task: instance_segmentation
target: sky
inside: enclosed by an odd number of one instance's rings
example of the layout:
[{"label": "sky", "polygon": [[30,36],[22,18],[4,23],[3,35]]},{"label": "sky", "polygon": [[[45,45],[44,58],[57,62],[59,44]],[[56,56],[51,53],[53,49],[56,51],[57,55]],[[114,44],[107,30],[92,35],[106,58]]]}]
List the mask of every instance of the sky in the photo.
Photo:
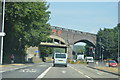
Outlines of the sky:
[{"label": "sky", "polygon": [[56,26],[64,28],[72,29],[81,31],[86,32],[97,34],[97,32],[98,32],[100,28],[112,28],[116,26],[118,22],[118,2],[47,2],[50,3],[49,11],[51,11],[50,19],[49,22],[52,26]]}]

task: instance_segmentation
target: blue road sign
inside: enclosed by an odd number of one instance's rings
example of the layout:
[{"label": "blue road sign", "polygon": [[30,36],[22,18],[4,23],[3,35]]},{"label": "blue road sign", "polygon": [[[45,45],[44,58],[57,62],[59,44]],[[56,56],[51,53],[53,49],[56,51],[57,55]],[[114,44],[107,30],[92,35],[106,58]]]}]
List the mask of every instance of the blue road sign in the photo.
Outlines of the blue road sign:
[{"label": "blue road sign", "polygon": [[34,51],[34,53],[38,53],[38,51]]}]

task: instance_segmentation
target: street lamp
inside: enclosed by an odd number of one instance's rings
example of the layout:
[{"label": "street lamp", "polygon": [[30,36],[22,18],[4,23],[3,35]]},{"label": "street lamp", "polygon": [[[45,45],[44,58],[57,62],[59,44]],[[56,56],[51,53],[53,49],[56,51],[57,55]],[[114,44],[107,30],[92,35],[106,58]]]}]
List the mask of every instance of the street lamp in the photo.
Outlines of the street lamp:
[{"label": "street lamp", "polygon": [[104,57],[104,56],[103,52],[104,54],[104,47],[102,45],[102,50],[103,48],[102,53],[102,62]]},{"label": "street lamp", "polygon": [[92,51],[94,55],[94,60],[95,58],[95,49],[94,47]]},{"label": "street lamp", "polygon": [[100,45],[99,43],[100,47],[100,60],[101,58],[101,37],[100,40]]},{"label": "street lamp", "polygon": [[118,64],[119,62],[119,46],[120,48],[119,44],[120,46],[119,42],[120,44],[119,37],[119,26],[118,29]]},{"label": "street lamp", "polygon": [[[4,21],[5,9],[5,0],[3,0],[3,10],[2,23],[2,34],[4,34]],[[3,36],[1,36],[1,62],[0,63],[3,64],[2,61],[3,63]]]}]

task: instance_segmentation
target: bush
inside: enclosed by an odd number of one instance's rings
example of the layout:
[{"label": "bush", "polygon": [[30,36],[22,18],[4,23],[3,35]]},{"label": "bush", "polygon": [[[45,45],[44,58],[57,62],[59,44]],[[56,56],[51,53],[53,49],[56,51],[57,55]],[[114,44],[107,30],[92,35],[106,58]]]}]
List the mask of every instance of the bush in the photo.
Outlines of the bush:
[{"label": "bush", "polygon": [[79,60],[75,62],[70,60],[66,61],[71,64],[86,64],[86,61],[84,60]]},{"label": "bush", "polygon": [[73,61],[71,61],[71,64],[75,64],[75,62]]}]

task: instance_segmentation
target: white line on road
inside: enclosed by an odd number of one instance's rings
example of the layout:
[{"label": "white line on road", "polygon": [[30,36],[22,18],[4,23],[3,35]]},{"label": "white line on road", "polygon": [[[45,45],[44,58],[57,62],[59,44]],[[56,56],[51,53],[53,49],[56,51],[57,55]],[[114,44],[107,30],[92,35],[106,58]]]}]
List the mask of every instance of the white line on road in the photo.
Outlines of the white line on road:
[{"label": "white line on road", "polygon": [[87,77],[88,78],[92,78],[86,75],[83,75]]},{"label": "white line on road", "polygon": [[76,69],[71,66],[68,67],[70,67],[81,74],[90,79],[93,80],[93,79],[80,71]]},{"label": "white line on road", "polygon": [[36,69],[22,69],[20,70],[18,71],[20,72],[37,72]]},{"label": "white line on road", "polygon": [[46,65],[40,65],[37,67],[44,67],[48,65]]},{"label": "white line on road", "polygon": [[79,71],[77,72],[81,73],[83,75],[85,74]]},{"label": "white line on road", "polygon": [[45,70],[42,74],[37,77],[38,78],[43,78],[52,67],[49,67],[49,68]]},{"label": "white line on road", "polygon": [[28,66],[24,66],[24,67],[15,68],[3,71],[0,71],[0,73],[6,72],[9,71],[18,70],[16,69],[26,68]]},{"label": "white line on road", "polygon": [[99,75],[103,75],[101,73],[97,73]]},{"label": "white line on road", "polygon": [[65,72],[67,71],[62,71],[63,74],[67,73]]}]

